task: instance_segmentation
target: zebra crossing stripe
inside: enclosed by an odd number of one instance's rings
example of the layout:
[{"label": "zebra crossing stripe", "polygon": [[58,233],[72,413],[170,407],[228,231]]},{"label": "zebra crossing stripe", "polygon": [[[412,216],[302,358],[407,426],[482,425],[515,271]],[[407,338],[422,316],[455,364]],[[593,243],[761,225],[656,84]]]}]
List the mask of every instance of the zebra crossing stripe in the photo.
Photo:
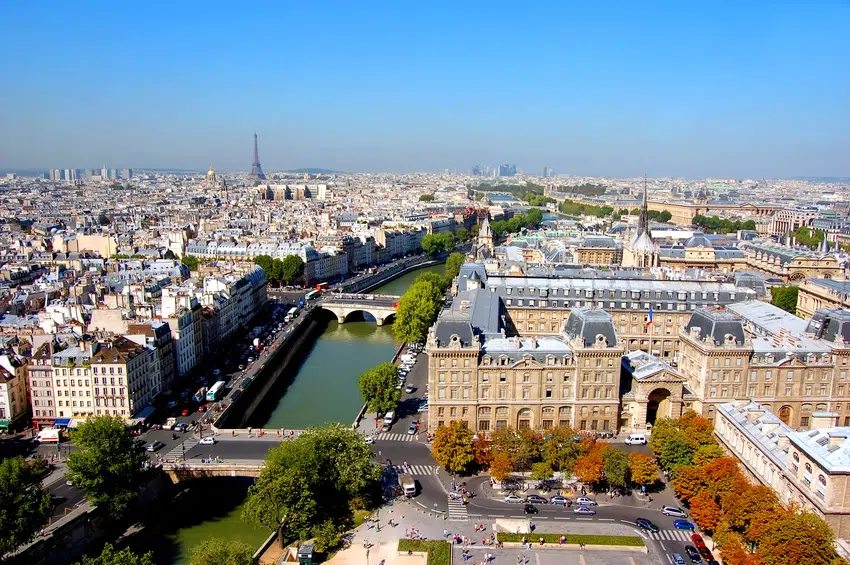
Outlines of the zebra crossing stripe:
[{"label": "zebra crossing stripe", "polygon": [[435,475],[437,468],[438,467],[426,465],[409,465],[407,469],[400,465],[393,465],[393,469],[398,473],[406,473],[417,476]]},{"label": "zebra crossing stripe", "polygon": [[686,531],[680,530],[662,530],[659,532],[650,534],[651,538],[659,541],[663,540],[668,541],[690,541],[689,535]]},{"label": "zebra crossing stripe", "polygon": [[448,521],[467,521],[468,519],[467,507],[459,500],[448,499]]},{"label": "zebra crossing stripe", "polygon": [[415,436],[406,434],[398,433],[381,433],[377,435],[376,439],[380,441],[389,441],[410,442],[414,440]]}]

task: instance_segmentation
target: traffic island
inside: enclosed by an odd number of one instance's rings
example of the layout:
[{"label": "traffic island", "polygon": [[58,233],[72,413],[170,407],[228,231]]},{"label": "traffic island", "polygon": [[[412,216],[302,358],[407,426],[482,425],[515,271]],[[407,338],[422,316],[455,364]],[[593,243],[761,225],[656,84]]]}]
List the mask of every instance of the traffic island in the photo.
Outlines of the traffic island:
[{"label": "traffic island", "polygon": [[588,534],[574,534],[566,533],[533,533],[529,534],[497,533],[495,539],[506,547],[522,547],[524,541],[535,549],[601,550],[616,551],[633,551],[647,553],[647,548],[643,538],[636,536],[602,535]]}]

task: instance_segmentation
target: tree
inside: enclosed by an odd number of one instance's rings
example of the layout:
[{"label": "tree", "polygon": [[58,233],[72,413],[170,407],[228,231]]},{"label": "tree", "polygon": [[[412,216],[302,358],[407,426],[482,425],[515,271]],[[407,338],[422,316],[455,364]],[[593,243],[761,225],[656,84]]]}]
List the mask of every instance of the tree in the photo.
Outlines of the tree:
[{"label": "tree", "polygon": [[[710,445],[715,446],[717,445],[713,435],[714,429],[713,424],[707,419],[701,416],[697,415],[692,411],[688,411],[680,420],[680,427],[683,435],[688,446],[695,451],[702,446]],[[684,417],[693,413],[692,417],[686,418]]]},{"label": "tree", "polygon": [[339,423],[320,428],[311,428],[293,440],[281,443],[267,452],[264,469],[249,490],[243,513],[243,519],[278,531],[282,544],[292,539],[308,539],[316,526],[330,520],[339,528],[351,520],[353,506],[365,507],[380,502],[380,482],[381,470],[371,462],[372,451],[358,432]]},{"label": "tree", "polygon": [[304,268],[304,262],[300,256],[296,255],[288,255],[281,261],[280,272],[280,278],[287,286],[298,280],[302,277]]},{"label": "tree", "polygon": [[3,529],[3,534],[0,538],[0,557],[20,546],[30,541],[49,517],[52,506],[50,493],[40,487],[40,468],[35,464],[27,463],[21,456],[4,459],[0,463],[0,523]]},{"label": "tree", "polygon": [[687,502],[692,498],[702,492],[705,487],[702,474],[702,467],[687,466],[680,468],[672,483],[676,496],[685,502]]},{"label": "tree", "polygon": [[707,491],[703,491],[690,499],[689,503],[692,517],[698,526],[709,533],[713,533],[717,528],[722,516],[722,512],[720,507],[712,496]]},{"label": "tree", "polygon": [[731,529],[742,534],[746,534],[750,528],[751,523],[763,512],[774,512],[779,503],[775,493],[772,489],[763,485],[751,485],[747,483],[742,483],[741,487],[723,496],[721,504],[725,520]]},{"label": "tree", "polygon": [[153,555],[151,551],[141,555],[137,555],[127,548],[117,552],[110,543],[106,543],[101,553],[96,557],[86,556],[75,565],[154,565]]},{"label": "tree", "polygon": [[547,431],[548,438],[547,438],[543,448],[543,456],[545,461],[549,462],[553,469],[567,473],[571,472],[576,461],[583,451],[579,443],[573,439],[578,435],[574,430],[568,427],[557,427]]},{"label": "tree", "polygon": [[493,479],[497,481],[502,481],[508,477],[513,470],[510,457],[504,453],[498,453],[494,455],[490,464],[490,474]]},{"label": "tree", "polygon": [[[424,342],[429,328],[435,322],[443,301],[443,289],[427,278],[420,280],[421,276],[408,289],[401,298],[396,313],[396,321],[393,326],[396,337],[402,341],[415,342]],[[441,284],[444,284],[444,280],[434,273],[430,273],[441,279]]]},{"label": "tree", "polygon": [[554,473],[551,466],[548,462],[543,461],[532,464],[531,478],[535,480],[540,481],[546,480],[552,477]]},{"label": "tree", "polygon": [[573,469],[574,475],[582,482],[588,484],[599,483],[603,479],[604,463],[603,453],[601,449],[596,449],[586,454],[581,456],[577,459]]},{"label": "tree", "polygon": [[450,254],[447,259],[445,267],[445,275],[446,279],[451,280],[458,276],[460,268],[466,262],[466,257],[461,253],[456,252]]},{"label": "tree", "polygon": [[722,448],[715,444],[709,444],[707,445],[703,445],[696,450],[693,457],[693,462],[695,466],[703,466],[725,455]]},{"label": "tree", "polygon": [[658,479],[658,471],[652,458],[645,454],[637,452],[633,452],[629,454],[629,459],[631,474],[631,480],[636,484],[642,486],[648,486],[654,484]]},{"label": "tree", "polygon": [[457,238],[458,242],[462,243],[466,243],[470,238],[470,232],[464,227],[462,226],[457,228],[456,233]]},{"label": "tree", "polygon": [[384,362],[362,373],[358,379],[358,386],[362,397],[371,412],[383,414],[395,409],[401,397],[401,391],[395,389],[398,382],[398,369],[393,363]]},{"label": "tree", "polygon": [[530,469],[533,463],[540,460],[542,445],[542,439],[537,433],[530,429],[502,428],[504,429],[494,431],[491,436],[492,443],[491,448],[495,454],[503,454],[510,458],[512,469],[517,471]]},{"label": "tree", "polygon": [[608,446],[603,451],[604,466],[605,478],[609,485],[619,487],[624,487],[628,484],[630,472],[628,454],[621,450]]},{"label": "tree", "polygon": [[189,565],[253,565],[257,562],[253,558],[254,548],[247,543],[236,540],[228,540],[220,538],[211,538],[193,547],[190,554]]},{"label": "tree", "polygon": [[425,234],[421,241],[421,247],[425,253],[432,257],[438,255],[444,251],[442,238],[438,237],[439,234]]},{"label": "tree", "polygon": [[442,426],[437,428],[433,442],[433,456],[437,463],[451,473],[467,473],[474,462],[474,456],[472,442],[474,435],[463,420],[451,421],[448,426]]},{"label": "tree", "polygon": [[148,458],[135,447],[133,435],[120,417],[98,416],[82,422],[71,435],[71,440],[78,450],[70,454],[67,465],[70,479],[75,485],[85,491],[86,497],[91,504],[104,509],[114,518],[121,517],[137,496],[143,467]]},{"label": "tree", "polygon": [[659,457],[659,460],[663,468],[667,470],[674,475],[679,467],[691,465],[693,461],[693,450],[688,444],[687,438],[680,431],[667,441]]},{"label": "tree", "polygon": [[490,464],[492,460],[491,441],[484,432],[479,432],[472,444],[473,448],[473,456],[475,465],[480,468],[485,468]]},{"label": "tree", "polygon": [[671,418],[660,418],[655,421],[649,441],[649,446],[657,458],[663,450],[666,443],[678,430],[678,425],[677,421]]},{"label": "tree", "polygon": [[834,545],[834,535],[826,522],[809,512],[788,515],[774,521],[771,528],[758,540],[758,549],[757,554],[764,565],[809,565],[837,563],[837,556]]},{"label": "tree", "polygon": [[190,271],[198,271],[199,262],[198,258],[191,255],[184,255],[181,260],[182,264],[186,265]]},{"label": "tree", "polygon": [[799,287],[791,285],[787,286],[774,287],[770,290],[772,297],[771,303],[781,309],[796,315]]},{"label": "tree", "polygon": [[419,196],[419,201],[424,202],[433,202],[435,199],[434,195],[430,194],[423,194]]},{"label": "tree", "polygon": [[338,526],[331,520],[326,520],[323,522],[313,527],[312,534],[320,548],[326,553],[338,546],[343,539]]}]

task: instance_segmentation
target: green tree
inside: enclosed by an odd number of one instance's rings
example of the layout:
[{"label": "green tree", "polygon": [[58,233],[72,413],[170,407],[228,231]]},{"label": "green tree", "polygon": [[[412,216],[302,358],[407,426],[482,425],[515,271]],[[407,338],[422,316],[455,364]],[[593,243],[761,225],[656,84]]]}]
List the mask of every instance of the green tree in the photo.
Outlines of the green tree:
[{"label": "green tree", "polygon": [[30,541],[50,516],[52,505],[50,493],[40,487],[40,474],[44,467],[28,463],[21,457],[11,457],[0,461],[0,521],[3,533],[0,537],[0,557],[21,545]]},{"label": "green tree", "polygon": [[662,467],[674,475],[679,467],[691,465],[693,462],[694,451],[689,445],[686,437],[680,433],[675,433],[666,443],[659,457]]},{"label": "green tree", "polygon": [[424,202],[432,202],[436,199],[435,198],[432,194],[423,194],[419,196],[419,201]]},{"label": "green tree", "polygon": [[272,280],[273,258],[268,255],[259,255],[254,257],[254,263],[261,267],[264,271],[268,280],[271,281]]},{"label": "green tree", "polygon": [[151,551],[141,555],[134,554],[128,547],[118,552],[110,543],[106,543],[101,553],[96,556],[86,556],[75,565],[154,565],[153,555]]},{"label": "green tree", "polygon": [[566,473],[570,473],[577,459],[582,453],[579,442],[573,440],[577,435],[574,429],[567,427],[557,427],[547,431],[547,437],[542,452],[545,461],[549,462],[553,469]]},{"label": "green tree", "polygon": [[701,446],[695,451],[693,459],[693,464],[697,466],[703,466],[725,455],[722,449],[716,444],[709,444]]},{"label": "green tree", "polygon": [[677,421],[671,418],[660,418],[655,421],[649,441],[649,446],[655,455],[659,456],[667,442],[678,430],[678,425]]},{"label": "green tree", "polygon": [[464,227],[462,226],[457,228],[456,235],[458,242],[462,243],[466,243],[470,238],[470,232]]},{"label": "green tree", "polygon": [[307,539],[312,536],[315,527],[330,519],[339,528],[350,522],[354,507],[364,507],[380,502],[380,469],[371,463],[371,450],[358,432],[341,424],[333,424],[325,427],[309,429],[294,440],[281,443],[267,453],[263,470],[249,490],[243,513],[243,519],[278,531],[279,538],[284,544],[293,539]]},{"label": "green tree", "polygon": [[98,416],[85,421],[71,434],[71,440],[78,450],[70,454],[67,465],[70,479],[76,486],[84,490],[90,503],[104,509],[113,517],[120,517],[137,497],[143,466],[148,458],[134,446],[134,438],[122,419],[118,417]]},{"label": "green tree", "polygon": [[532,464],[531,477],[534,480],[541,481],[549,479],[553,477],[554,473],[552,468],[550,464],[546,461],[543,461]]},{"label": "green tree", "polygon": [[401,396],[401,391],[395,388],[398,382],[398,371],[396,366],[389,362],[385,362],[365,371],[359,376],[358,385],[361,395],[369,410],[380,415],[395,409]]},{"label": "green tree", "polygon": [[472,442],[474,435],[463,420],[451,421],[448,426],[442,426],[436,429],[433,445],[433,457],[443,468],[452,473],[459,473],[463,474],[469,472],[474,462],[474,453]]},{"label": "green tree", "polygon": [[316,541],[320,549],[327,553],[338,546],[342,540],[342,538],[339,527],[331,520],[326,520],[323,522],[313,527],[312,534]]},{"label": "green tree", "polygon": [[461,266],[466,262],[466,257],[461,253],[456,252],[450,254],[447,259],[445,267],[445,277],[450,281],[457,277]]},{"label": "green tree", "polygon": [[417,280],[404,294],[399,301],[398,307],[396,311],[396,320],[392,327],[397,338],[403,341],[414,342],[425,342],[428,330],[436,320],[443,302],[443,294],[442,285],[445,281],[438,275],[431,273],[442,280],[439,286],[429,279]]},{"label": "green tree", "polygon": [[425,234],[421,241],[421,247],[425,253],[432,257],[436,256],[444,251],[443,241],[439,236],[439,234]]},{"label": "green tree", "polygon": [[772,297],[772,304],[781,309],[796,315],[799,287],[792,285],[786,286],[774,287],[770,289]]},{"label": "green tree", "polygon": [[287,286],[298,280],[302,277],[304,268],[304,262],[300,256],[296,255],[289,255],[282,260],[280,270],[280,277]]},{"label": "green tree", "polygon": [[510,458],[512,470],[519,471],[529,470],[534,462],[540,461],[543,445],[542,437],[529,428],[504,428],[491,433],[491,449],[494,454],[503,454]]},{"label": "green tree", "polygon": [[619,487],[624,487],[629,483],[630,477],[630,463],[628,454],[621,450],[608,446],[603,452],[605,477],[609,485]]},{"label": "green tree", "polygon": [[188,267],[190,271],[198,271],[199,262],[198,258],[191,255],[184,255],[181,260],[182,263]]},{"label": "green tree", "polygon": [[220,538],[211,538],[194,546],[191,550],[189,561],[189,565],[253,565],[257,562],[253,559],[254,547],[244,542],[236,540],[228,540]]}]

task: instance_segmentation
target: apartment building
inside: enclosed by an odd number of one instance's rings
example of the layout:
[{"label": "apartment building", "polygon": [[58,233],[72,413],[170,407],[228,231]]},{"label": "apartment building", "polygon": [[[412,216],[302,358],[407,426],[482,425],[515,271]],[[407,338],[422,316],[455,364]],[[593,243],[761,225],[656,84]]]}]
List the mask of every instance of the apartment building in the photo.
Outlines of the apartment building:
[{"label": "apartment building", "polygon": [[850,307],[850,281],[818,278],[812,278],[804,281],[798,285],[797,316],[804,318],[811,318],[816,310],[823,308],[845,308]]},{"label": "apartment building", "polygon": [[56,417],[56,410],[53,381],[54,377],[52,362],[52,344],[48,342],[35,349],[27,366],[33,429],[39,429],[44,427],[52,428]]},{"label": "apartment building", "polygon": [[27,385],[27,364],[25,359],[14,354],[8,352],[0,355],[0,430],[8,430],[28,414]]}]

